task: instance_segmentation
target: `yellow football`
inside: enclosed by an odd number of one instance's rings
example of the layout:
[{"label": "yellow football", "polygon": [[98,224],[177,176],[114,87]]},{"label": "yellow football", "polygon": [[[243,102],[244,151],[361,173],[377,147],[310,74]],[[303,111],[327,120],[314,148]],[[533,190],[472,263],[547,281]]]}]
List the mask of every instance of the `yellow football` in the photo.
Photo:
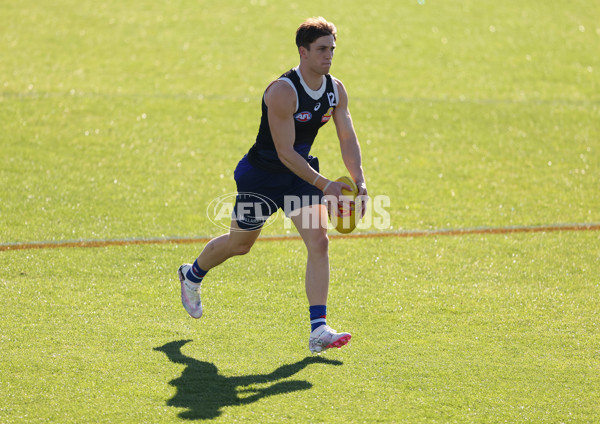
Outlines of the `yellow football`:
[{"label": "yellow football", "polygon": [[340,182],[348,185],[352,188],[352,192],[346,189],[342,189],[342,192],[346,199],[342,198],[340,202],[336,205],[338,213],[337,215],[330,213],[330,219],[335,229],[339,232],[343,234],[349,233],[355,229],[359,219],[355,209],[356,204],[354,202],[358,194],[358,189],[354,181],[350,177],[342,176],[335,181]]}]

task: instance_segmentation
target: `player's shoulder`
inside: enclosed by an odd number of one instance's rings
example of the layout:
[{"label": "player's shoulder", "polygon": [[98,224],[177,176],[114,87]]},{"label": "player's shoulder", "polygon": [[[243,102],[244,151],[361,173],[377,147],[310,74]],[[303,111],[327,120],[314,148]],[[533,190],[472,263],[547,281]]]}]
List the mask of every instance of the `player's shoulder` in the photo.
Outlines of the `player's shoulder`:
[{"label": "player's shoulder", "polygon": [[327,74],[327,76],[331,78],[333,84],[338,85],[343,85],[340,79],[337,78],[331,74]]},{"label": "player's shoulder", "polygon": [[265,97],[271,98],[274,97],[282,98],[293,97],[295,98],[296,92],[293,86],[284,79],[280,78],[271,82],[267,87],[265,91]]},{"label": "player's shoulder", "polygon": [[338,91],[344,94],[345,96],[346,92],[346,88],[340,79],[337,78],[330,74],[331,80],[336,91]]},{"label": "player's shoulder", "polygon": [[264,94],[264,100],[268,107],[275,106],[280,107],[289,105],[295,107],[297,101],[295,89],[288,83],[284,80],[278,79],[271,82],[267,87]]},{"label": "player's shoulder", "polygon": [[330,75],[331,77],[335,92],[336,96],[338,99],[338,104],[342,103],[347,102],[348,96],[347,91],[344,85],[341,80]]}]

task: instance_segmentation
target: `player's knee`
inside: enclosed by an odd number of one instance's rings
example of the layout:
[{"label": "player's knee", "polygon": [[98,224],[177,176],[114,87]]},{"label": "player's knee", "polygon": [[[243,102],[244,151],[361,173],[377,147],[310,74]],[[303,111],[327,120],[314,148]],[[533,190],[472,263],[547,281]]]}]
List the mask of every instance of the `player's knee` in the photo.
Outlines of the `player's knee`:
[{"label": "player's knee", "polygon": [[251,249],[253,244],[243,243],[241,244],[237,244],[231,247],[230,250],[232,256],[244,255],[250,252]]},{"label": "player's knee", "polygon": [[322,234],[317,237],[313,238],[308,244],[307,242],[307,248],[309,252],[314,254],[325,255],[328,253],[329,241],[327,234]]}]

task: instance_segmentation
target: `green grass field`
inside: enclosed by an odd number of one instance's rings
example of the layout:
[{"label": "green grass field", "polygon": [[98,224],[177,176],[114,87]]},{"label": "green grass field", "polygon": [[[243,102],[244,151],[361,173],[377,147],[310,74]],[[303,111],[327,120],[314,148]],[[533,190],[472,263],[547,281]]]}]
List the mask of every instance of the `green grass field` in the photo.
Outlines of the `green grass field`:
[{"label": "green grass field", "polygon": [[[600,233],[596,230],[394,237],[388,233],[478,228],[501,229],[600,223],[600,3],[581,1],[399,1],[324,3],[320,2],[230,1],[8,1],[0,5],[0,394],[0,423],[184,422],[303,423],[592,423],[600,421]],[[308,313],[303,284],[306,251],[300,240],[275,238],[294,234],[279,216],[249,254],[212,269],[203,286],[204,317],[193,321],[180,306],[177,267],[198,255],[203,243],[131,245],[88,248],[15,249],[26,243],[210,237],[222,232],[206,217],[206,208],[215,197],[235,191],[232,171],[257,134],[261,94],[269,81],[298,63],[293,32],[306,17],[322,15],[338,25],[338,39],[332,74],[344,81],[361,145],[370,195],[389,195],[390,228],[361,230],[375,237],[351,239],[332,238],[329,325],[354,334],[350,346],[312,358],[308,351]],[[313,150],[320,159],[322,173],[331,178],[345,174],[332,124],[323,129]]]}]

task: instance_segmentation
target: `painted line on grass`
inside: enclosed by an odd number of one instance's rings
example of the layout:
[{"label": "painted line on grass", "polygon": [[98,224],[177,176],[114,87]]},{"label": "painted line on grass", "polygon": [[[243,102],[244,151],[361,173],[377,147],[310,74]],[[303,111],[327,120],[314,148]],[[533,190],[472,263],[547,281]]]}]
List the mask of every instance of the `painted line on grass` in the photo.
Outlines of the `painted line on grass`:
[{"label": "painted line on grass", "polygon": [[[570,224],[555,224],[532,226],[479,227],[471,228],[427,230],[405,230],[381,232],[368,232],[349,234],[329,234],[330,238],[340,239],[375,238],[392,237],[411,238],[441,236],[460,236],[480,234],[488,234],[492,235],[520,233],[589,231],[600,231],[600,223],[572,223]],[[177,237],[110,239],[24,242],[0,243],[0,251],[64,248],[93,248],[113,246],[148,245],[173,244],[189,244],[206,243],[214,237],[199,236],[197,237]],[[266,241],[299,240],[301,236],[297,235],[263,235],[257,241]]]},{"label": "painted line on grass", "polygon": [[[29,91],[25,92],[11,91],[0,91],[0,98],[24,100],[33,100],[70,97],[79,98],[99,98],[111,99],[115,98],[184,100],[248,102],[256,100],[261,95],[232,95],[213,93],[144,93],[136,92],[127,93],[111,92],[90,92],[72,90],[68,91]],[[587,106],[592,106],[600,104],[600,99],[593,98],[587,99],[551,98],[547,99],[535,98],[516,99],[512,98],[491,98],[445,97],[404,97],[400,96],[382,97],[367,97],[355,96],[352,100],[359,101],[399,103],[406,103],[410,104],[417,103],[428,104],[433,103],[444,104],[509,105],[532,105]]]}]

